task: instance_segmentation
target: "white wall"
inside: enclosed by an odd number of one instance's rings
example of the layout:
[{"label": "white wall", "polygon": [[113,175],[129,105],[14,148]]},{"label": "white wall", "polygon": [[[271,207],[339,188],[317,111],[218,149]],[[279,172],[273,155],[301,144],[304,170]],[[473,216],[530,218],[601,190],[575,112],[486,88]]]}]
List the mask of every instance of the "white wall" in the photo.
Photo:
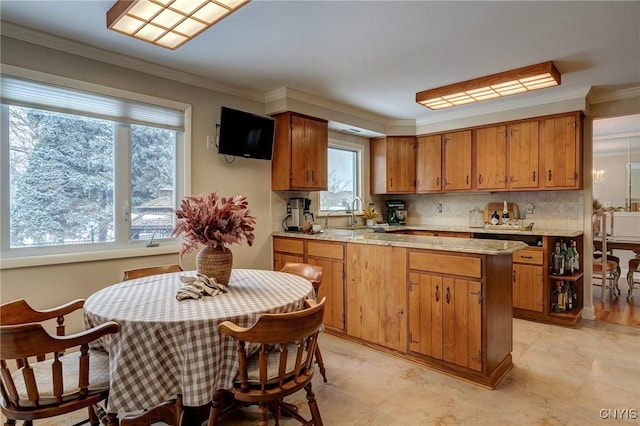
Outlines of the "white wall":
[{"label": "white wall", "polygon": [[[119,67],[109,64],[16,40],[3,37],[1,47],[1,63],[88,82],[177,101],[192,105],[191,193],[218,191],[223,195],[245,194],[248,198],[249,205],[257,219],[255,244],[250,248],[245,244],[231,246],[234,256],[234,266],[248,268],[271,268],[271,165],[269,161],[237,158],[233,164],[229,164],[214,150],[206,150],[206,137],[215,133],[215,125],[218,121],[221,104],[235,108],[263,114],[265,104]],[[35,307],[49,307],[73,298],[86,298],[98,289],[120,281],[123,269],[163,263],[177,263],[178,253],[158,256],[8,269],[0,270],[1,293],[0,298],[2,302],[22,297],[27,298]],[[194,267],[194,255],[185,256],[184,266],[189,269]]]}]

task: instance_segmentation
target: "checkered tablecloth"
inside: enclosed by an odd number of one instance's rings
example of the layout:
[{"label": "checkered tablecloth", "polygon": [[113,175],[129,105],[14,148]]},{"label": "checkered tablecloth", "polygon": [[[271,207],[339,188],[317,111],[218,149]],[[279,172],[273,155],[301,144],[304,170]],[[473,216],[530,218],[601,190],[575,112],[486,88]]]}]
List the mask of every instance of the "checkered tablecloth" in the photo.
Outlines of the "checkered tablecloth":
[{"label": "checkered tablecloth", "polygon": [[102,289],[88,298],[84,305],[86,327],[92,327],[110,320],[117,321],[122,327],[118,334],[105,336],[97,344],[109,352],[110,362],[110,394],[107,408],[109,412],[129,412],[154,406],[180,393],[186,406],[200,406],[208,403],[216,389],[231,388],[237,371],[236,340],[217,332],[217,324],[228,319],[242,326],[253,325],[261,313],[280,313],[302,309],[305,298],[313,298],[313,288],[307,280],[294,275],[265,270],[233,269],[227,293],[199,299],[176,300],[176,292],[183,284],[180,280],[181,275],[195,276],[195,271],[191,271],[158,275],[127,281]]}]

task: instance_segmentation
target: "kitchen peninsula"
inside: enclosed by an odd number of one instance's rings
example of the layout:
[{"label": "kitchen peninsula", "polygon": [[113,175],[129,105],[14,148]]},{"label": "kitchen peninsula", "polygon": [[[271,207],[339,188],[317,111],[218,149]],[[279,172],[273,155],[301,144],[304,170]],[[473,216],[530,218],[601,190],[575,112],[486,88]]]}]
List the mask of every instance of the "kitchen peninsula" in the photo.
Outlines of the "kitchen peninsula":
[{"label": "kitchen peninsula", "polygon": [[324,233],[315,235],[280,232],[273,233],[274,269],[279,269],[287,262],[304,262],[323,266],[324,274],[318,297],[327,297],[325,324],[327,330],[350,339],[400,356],[450,375],[493,389],[513,366],[511,355],[512,343],[512,289],[511,274],[513,253],[528,247],[524,242],[383,233],[375,233],[370,230],[331,229]]}]

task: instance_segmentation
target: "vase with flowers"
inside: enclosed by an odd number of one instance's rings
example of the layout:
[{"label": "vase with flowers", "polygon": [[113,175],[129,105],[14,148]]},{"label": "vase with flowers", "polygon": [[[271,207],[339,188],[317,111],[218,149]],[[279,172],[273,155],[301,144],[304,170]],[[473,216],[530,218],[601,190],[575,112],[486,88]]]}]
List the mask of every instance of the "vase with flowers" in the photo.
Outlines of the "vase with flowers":
[{"label": "vase with flowers", "polygon": [[255,217],[251,215],[246,197],[242,195],[238,195],[228,198],[219,196],[217,192],[187,196],[183,198],[180,207],[176,212],[177,220],[172,236],[182,235],[184,240],[180,253],[180,260],[186,254],[202,245],[206,246],[198,252],[196,259],[196,268],[199,273],[215,279],[219,284],[228,285],[233,261],[233,254],[227,245],[241,243],[244,238],[251,247],[255,238],[254,233]]},{"label": "vase with flowers", "polygon": [[364,209],[363,209],[362,213],[365,220],[366,226],[371,226],[375,225],[375,218],[379,215],[374,206],[370,204],[370,206]]}]

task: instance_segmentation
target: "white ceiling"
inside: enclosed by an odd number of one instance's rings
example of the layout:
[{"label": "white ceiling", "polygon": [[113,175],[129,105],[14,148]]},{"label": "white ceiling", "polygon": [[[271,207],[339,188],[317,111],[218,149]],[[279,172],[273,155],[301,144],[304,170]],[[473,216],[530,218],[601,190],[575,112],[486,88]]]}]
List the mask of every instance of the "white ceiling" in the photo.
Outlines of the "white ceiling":
[{"label": "white ceiling", "polygon": [[[509,97],[529,102],[592,88],[591,95],[597,97],[608,93],[640,90],[640,1],[542,1],[442,2],[420,1],[265,1],[255,0],[175,51],[165,49],[107,30],[105,14],[115,1],[0,0],[0,17],[4,21],[183,71],[265,95],[284,86],[386,120],[436,120],[451,110],[431,111],[415,103],[415,92],[536,63],[552,60],[562,74],[562,86]],[[479,114],[485,108],[508,102],[503,99],[454,108],[456,113]]]}]

